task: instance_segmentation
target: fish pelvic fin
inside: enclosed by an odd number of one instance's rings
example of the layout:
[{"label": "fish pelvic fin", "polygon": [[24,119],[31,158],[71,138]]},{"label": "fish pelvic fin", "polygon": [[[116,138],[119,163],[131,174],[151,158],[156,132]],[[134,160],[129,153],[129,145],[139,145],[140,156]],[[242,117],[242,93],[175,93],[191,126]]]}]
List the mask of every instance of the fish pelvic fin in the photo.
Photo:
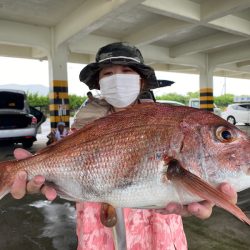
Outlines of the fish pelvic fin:
[{"label": "fish pelvic fin", "polygon": [[102,203],[101,207],[100,218],[101,221],[104,226],[108,227],[112,227],[116,225],[117,221],[117,216],[115,208],[111,205],[106,203]]},{"label": "fish pelvic fin", "polygon": [[1,199],[10,192],[10,189],[13,182],[13,176],[15,175],[11,175],[11,161],[6,161],[4,162],[0,162],[0,199]]},{"label": "fish pelvic fin", "polygon": [[199,177],[193,174],[182,167],[180,163],[176,160],[172,160],[168,162],[167,179],[170,180],[189,191],[191,193],[205,200],[207,200],[213,203],[217,206],[222,208],[226,210],[242,221],[249,225],[250,225],[250,220],[242,210],[235,204],[231,201],[231,197],[224,193],[218,190],[208,183],[204,181]]}]

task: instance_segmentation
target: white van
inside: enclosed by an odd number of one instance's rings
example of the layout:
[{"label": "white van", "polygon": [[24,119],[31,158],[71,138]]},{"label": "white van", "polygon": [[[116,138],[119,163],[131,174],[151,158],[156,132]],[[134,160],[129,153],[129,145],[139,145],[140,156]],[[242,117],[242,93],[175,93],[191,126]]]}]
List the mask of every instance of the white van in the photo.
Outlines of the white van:
[{"label": "white van", "polygon": [[[191,98],[189,101],[189,106],[195,108],[200,108],[200,102],[199,98]],[[219,108],[214,104],[213,103],[214,107],[213,110],[214,114],[219,115],[217,116],[221,116],[221,112],[222,113],[220,108]]]}]

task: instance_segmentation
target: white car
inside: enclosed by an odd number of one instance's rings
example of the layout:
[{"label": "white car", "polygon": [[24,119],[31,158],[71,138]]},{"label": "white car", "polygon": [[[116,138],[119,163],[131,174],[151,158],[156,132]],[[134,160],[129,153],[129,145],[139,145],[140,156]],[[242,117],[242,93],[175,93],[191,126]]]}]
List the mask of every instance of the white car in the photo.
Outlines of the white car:
[{"label": "white car", "polygon": [[184,106],[186,105],[180,102],[169,100],[156,100],[156,102],[165,104],[169,104],[177,106]]},{"label": "white car", "polygon": [[20,90],[0,89],[0,142],[22,143],[24,148],[30,148],[36,140],[36,135],[38,130],[41,123],[45,121],[45,117],[43,113],[33,107],[30,107],[28,103],[26,93]]},{"label": "white car", "polygon": [[[200,108],[200,102],[199,98],[191,98],[189,101],[189,107],[198,108]],[[221,109],[217,107],[215,103],[212,105],[214,106],[213,109],[213,113],[219,116],[223,115],[222,114]]]},{"label": "white car", "polygon": [[236,103],[234,104],[230,104],[226,109],[224,113],[223,111],[222,117],[225,119],[229,122],[235,125],[237,123],[244,123],[244,124],[249,126],[250,124],[250,103]]}]

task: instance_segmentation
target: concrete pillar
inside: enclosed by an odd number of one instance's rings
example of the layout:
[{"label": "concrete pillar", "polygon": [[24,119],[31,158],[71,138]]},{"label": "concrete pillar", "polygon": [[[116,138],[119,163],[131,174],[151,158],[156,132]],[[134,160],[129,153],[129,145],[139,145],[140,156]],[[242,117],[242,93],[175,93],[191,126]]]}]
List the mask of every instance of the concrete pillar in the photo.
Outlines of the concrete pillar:
[{"label": "concrete pillar", "polygon": [[212,111],[213,111],[214,100],[213,93],[213,68],[209,67],[207,61],[208,60],[206,57],[206,60],[205,67],[201,68],[200,71],[200,108],[205,110]]},{"label": "concrete pillar", "polygon": [[67,74],[67,70],[68,50],[66,46],[63,45],[54,50],[49,60],[49,71],[50,89],[49,100],[50,98],[50,103],[49,107],[50,111],[50,116],[51,128],[56,128],[58,122],[62,121],[65,122],[66,126],[69,127],[69,106],[68,87]]}]

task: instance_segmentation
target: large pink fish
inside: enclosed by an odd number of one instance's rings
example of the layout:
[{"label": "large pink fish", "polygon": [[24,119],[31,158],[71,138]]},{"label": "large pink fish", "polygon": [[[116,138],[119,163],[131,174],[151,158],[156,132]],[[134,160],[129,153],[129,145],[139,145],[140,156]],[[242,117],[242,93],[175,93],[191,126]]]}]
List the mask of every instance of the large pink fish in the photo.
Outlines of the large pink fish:
[{"label": "large pink fish", "polygon": [[54,187],[62,198],[75,201],[89,201],[106,203],[116,207],[145,208],[162,208],[171,202],[178,202],[185,204],[206,199],[227,210],[246,223],[250,224],[249,218],[224,194],[215,188],[220,182],[229,182],[238,192],[250,187],[250,139],[248,135],[221,118],[209,112],[196,109],[158,104],[139,104],[134,107],[97,120],[59,142],[44,149],[32,157],[22,160],[17,160],[0,163],[0,196],[2,197],[8,193],[18,170],[27,170],[29,179],[37,175],[44,175],[48,183]]}]

